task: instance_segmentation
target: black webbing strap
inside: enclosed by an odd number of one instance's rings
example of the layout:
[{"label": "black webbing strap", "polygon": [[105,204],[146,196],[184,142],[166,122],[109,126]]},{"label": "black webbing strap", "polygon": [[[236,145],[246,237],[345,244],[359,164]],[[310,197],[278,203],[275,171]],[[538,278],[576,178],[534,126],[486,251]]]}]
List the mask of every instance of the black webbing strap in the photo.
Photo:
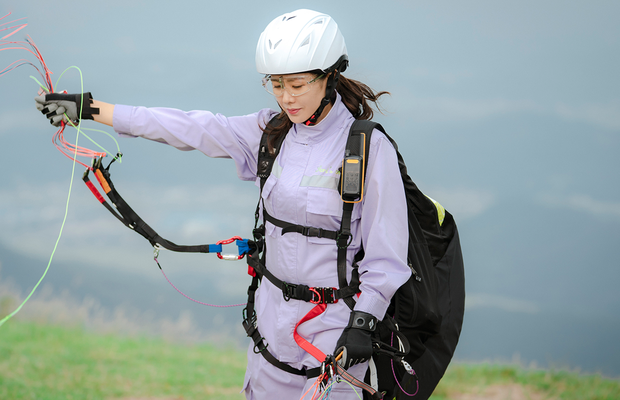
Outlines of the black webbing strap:
[{"label": "black webbing strap", "polygon": [[[365,177],[368,161],[368,154],[370,147],[370,141],[373,130],[376,128],[383,129],[380,125],[374,122],[367,120],[355,120],[350,129],[345,150],[345,155],[355,155],[364,157],[364,177]],[[343,213],[341,222],[340,237],[337,241],[338,250],[337,257],[337,267],[338,277],[340,288],[349,285],[346,278],[347,258],[347,249],[351,241],[351,222],[354,203],[344,202],[343,207]],[[343,299],[352,310],[355,305],[355,301],[353,297]],[[365,146],[360,146],[363,137],[365,140]],[[360,259],[356,256],[354,267]],[[360,154],[363,147],[365,154]],[[363,254],[362,249],[358,255]],[[353,271],[357,271],[356,267]]]},{"label": "black webbing strap", "polygon": [[[337,256],[337,270],[339,286],[342,287],[346,287],[350,285],[346,278],[347,262],[347,249],[352,238],[350,230],[352,212],[354,203],[343,203],[343,212],[341,224],[341,236],[336,243],[338,247]],[[353,296],[342,299],[352,311],[356,303]],[[357,282],[358,292],[359,290],[359,276]],[[356,267],[353,271],[357,271]],[[353,278],[351,283],[353,284]]]},{"label": "black webbing strap", "polygon": [[278,227],[282,228],[282,234],[294,232],[301,234],[308,237],[326,238],[330,239],[335,240],[339,237],[339,232],[335,231],[327,230],[320,228],[311,227],[295,224],[289,223],[278,219],[272,216],[263,207],[263,215],[265,220],[269,222]]},{"label": "black webbing strap", "polygon": [[[246,308],[243,310],[244,318],[242,324],[248,337],[252,339],[254,343],[254,351],[256,354],[260,353],[269,363],[282,370],[289,373],[301,376],[306,376],[308,379],[318,377],[321,372],[321,367],[309,369],[297,369],[289,365],[278,360],[272,353],[267,350],[268,345],[258,330],[255,308],[255,293],[258,287],[260,280],[258,275],[252,278],[252,282],[248,289],[248,300]],[[254,257],[259,256],[257,252],[253,253]],[[248,261],[252,256],[248,253]]]},{"label": "black webbing strap", "polygon": [[[114,206],[116,213],[110,207],[106,207],[115,217],[128,227],[144,237],[154,246],[159,246],[172,251],[179,252],[210,253],[211,245],[207,244],[199,245],[178,245],[162,237],[143,220],[128,204],[122,197],[115,188],[111,180],[109,170],[110,164],[106,169],[102,165],[102,158],[98,158],[93,165],[93,170],[109,200]],[[88,186],[89,181],[86,172],[83,179]],[[102,202],[104,206],[107,204]]]},{"label": "black webbing strap", "polygon": [[306,285],[298,284],[294,284],[283,281],[271,273],[265,265],[264,260],[259,259],[257,254],[248,254],[248,263],[260,278],[265,277],[275,286],[281,290],[286,301],[292,299],[310,302],[316,304],[330,304],[335,303],[340,299],[344,300],[353,296],[359,291],[359,277],[357,273],[357,269],[354,269],[352,284],[339,289],[330,287],[310,287]]}]

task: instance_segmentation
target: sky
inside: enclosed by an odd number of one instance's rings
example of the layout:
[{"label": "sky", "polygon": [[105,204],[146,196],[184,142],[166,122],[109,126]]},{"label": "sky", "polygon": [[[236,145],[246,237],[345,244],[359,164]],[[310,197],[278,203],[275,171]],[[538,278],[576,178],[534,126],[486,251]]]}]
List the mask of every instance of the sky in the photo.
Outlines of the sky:
[{"label": "sky", "polygon": [[[10,18],[25,18],[28,26],[10,38],[22,40],[27,33],[39,47],[56,80],[67,67],[78,66],[65,72],[57,87],[71,92],[90,91],[96,99],[112,103],[208,110],[228,116],[248,114],[277,104],[261,87],[254,63],[255,45],[262,30],[274,17],[299,8],[312,8],[329,14],[337,21],[347,43],[351,63],[346,75],[392,95],[381,102],[385,112],[375,117],[398,143],[413,179],[423,191],[443,204],[455,217],[460,231],[466,268],[467,310],[457,358],[471,360],[520,357],[524,361],[620,375],[620,350],[609,342],[620,334],[619,263],[615,254],[620,242],[620,161],[620,47],[619,2],[610,1],[387,1],[380,3],[368,1],[210,2],[114,1],[98,2],[67,1],[51,7],[48,1],[9,1],[0,6],[0,16],[12,11]],[[38,84],[28,77],[37,71],[24,65],[0,78],[0,209],[0,290],[23,295],[41,277],[56,242],[66,206],[74,165],[50,144],[54,130],[33,107]],[[141,216],[163,236],[177,243],[209,243],[236,235],[250,237],[258,192],[253,184],[240,181],[230,160],[210,159],[197,152],[181,152],[158,143],[123,138],[118,141],[125,158],[110,169],[117,188]],[[66,222],[49,271],[47,299],[60,299],[63,292],[78,303],[89,296],[105,306],[133,304],[170,289],[154,267],[149,243],[122,226],[103,209],[81,183],[82,167],[76,168]],[[166,253],[160,258],[173,281],[205,301],[244,302],[246,279],[244,265]],[[110,285],[142,281],[145,287],[100,290],[103,270]],[[0,68],[28,55],[14,51],[0,51]],[[115,141],[94,131],[88,135],[115,154]],[[102,128],[86,121],[84,127]]]}]

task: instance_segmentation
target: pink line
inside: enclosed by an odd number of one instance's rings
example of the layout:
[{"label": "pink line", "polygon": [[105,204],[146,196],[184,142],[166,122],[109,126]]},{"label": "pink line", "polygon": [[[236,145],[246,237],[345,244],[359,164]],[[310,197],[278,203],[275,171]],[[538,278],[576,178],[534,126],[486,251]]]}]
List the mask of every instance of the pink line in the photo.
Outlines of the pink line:
[{"label": "pink line", "polygon": [[[1,38],[0,40],[3,40],[11,36],[27,26],[27,24],[20,25],[17,29]],[[13,26],[15,27],[6,28],[9,29],[14,28],[18,26]]]},{"label": "pink line", "polygon": [[[407,393],[400,384],[400,383],[395,373],[395,371],[394,367],[393,360],[390,360],[392,369],[393,375],[397,384],[402,392],[406,395],[410,397],[414,396],[418,393],[419,389],[419,379],[416,378],[417,389],[416,389],[415,393],[411,394]],[[394,333],[392,333],[391,336],[391,341],[390,345],[393,346],[393,341]],[[415,376],[415,372],[414,370],[414,374]]]},{"label": "pink line", "polygon": [[155,260],[160,268],[161,271],[165,278],[168,282],[175,290],[188,299],[202,305],[213,307],[223,308],[232,307],[245,306],[247,303],[228,305],[217,305],[206,303],[201,302],[194,299],[188,296],[178,289],[167,277],[156,258],[155,259]]}]

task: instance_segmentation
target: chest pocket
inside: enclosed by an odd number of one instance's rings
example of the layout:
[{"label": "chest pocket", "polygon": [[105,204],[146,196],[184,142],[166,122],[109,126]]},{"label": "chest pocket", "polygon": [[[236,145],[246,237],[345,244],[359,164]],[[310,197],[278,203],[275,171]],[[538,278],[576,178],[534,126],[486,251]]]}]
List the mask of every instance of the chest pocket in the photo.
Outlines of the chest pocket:
[{"label": "chest pocket", "polygon": [[[343,202],[338,191],[332,189],[312,187],[309,187],[307,201],[307,218],[306,225],[312,227],[320,228],[335,231],[340,230],[343,208]],[[325,244],[334,245],[334,240],[326,238],[308,237],[308,242],[316,244]],[[359,205],[353,208],[352,219],[352,227],[355,221],[360,219],[361,213]]]}]

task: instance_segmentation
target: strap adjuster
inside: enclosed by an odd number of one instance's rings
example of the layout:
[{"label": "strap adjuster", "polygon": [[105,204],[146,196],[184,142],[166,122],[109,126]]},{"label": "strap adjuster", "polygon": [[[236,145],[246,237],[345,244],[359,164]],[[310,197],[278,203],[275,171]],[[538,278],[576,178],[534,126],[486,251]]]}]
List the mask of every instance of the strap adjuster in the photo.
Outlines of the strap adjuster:
[{"label": "strap adjuster", "polygon": [[342,230],[337,233],[336,239],[337,247],[340,249],[344,249],[348,248],[351,243],[352,243],[353,237],[350,231],[348,230],[344,231]]}]

